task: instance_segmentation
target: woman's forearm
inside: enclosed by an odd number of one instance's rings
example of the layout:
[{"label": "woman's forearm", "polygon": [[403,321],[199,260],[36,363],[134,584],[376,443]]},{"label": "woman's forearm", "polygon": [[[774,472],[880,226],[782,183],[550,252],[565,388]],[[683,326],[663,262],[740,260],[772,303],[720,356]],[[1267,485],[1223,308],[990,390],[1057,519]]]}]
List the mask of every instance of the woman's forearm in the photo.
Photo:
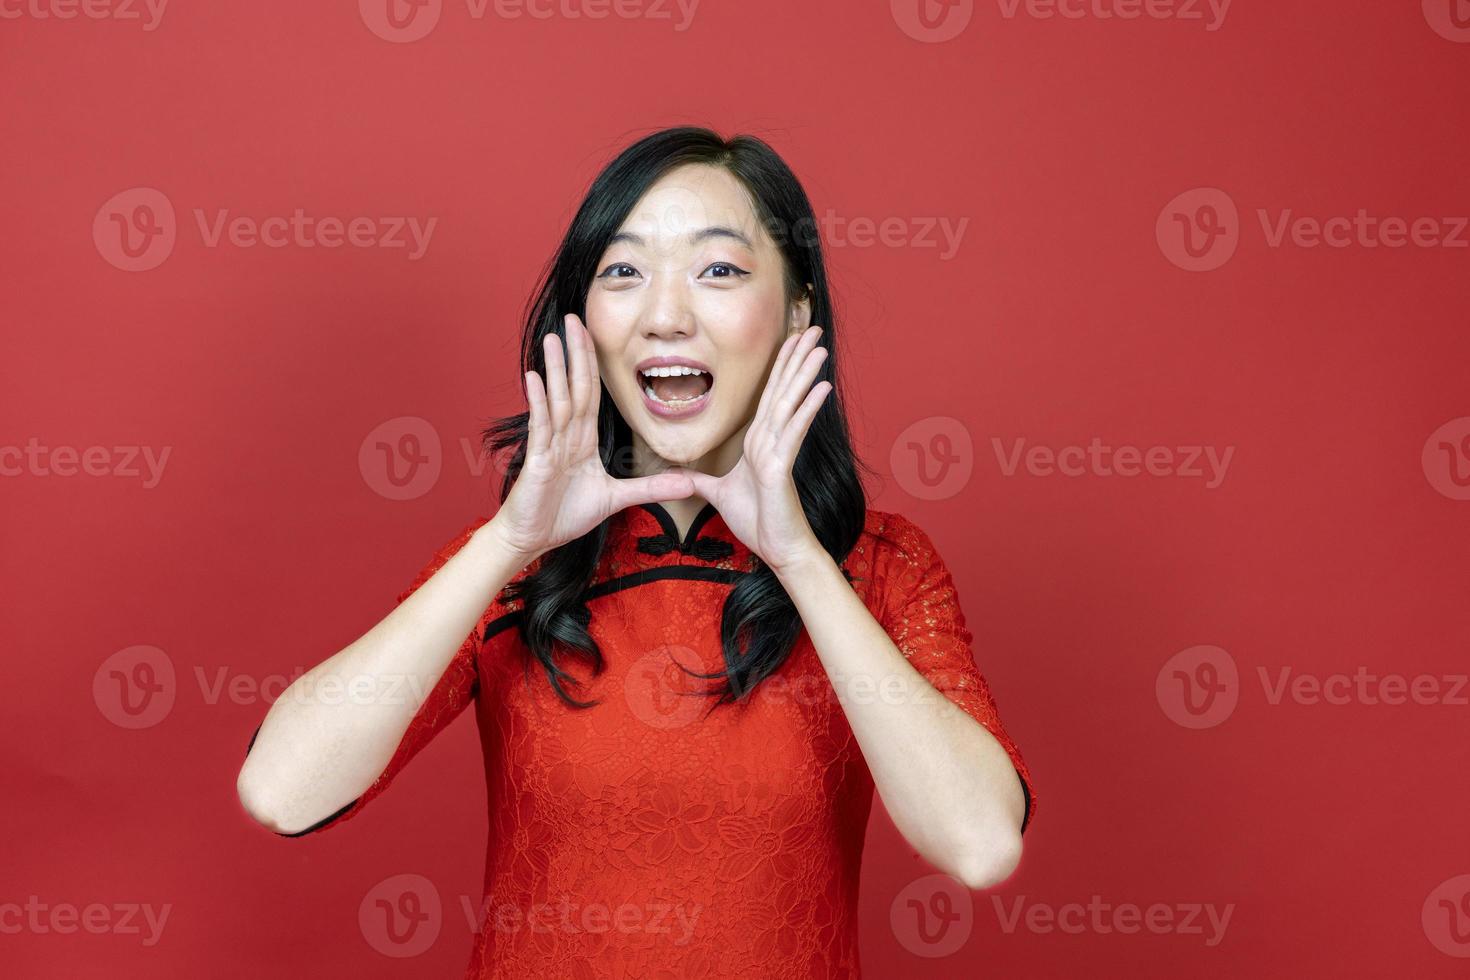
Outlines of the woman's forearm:
[{"label": "woman's forearm", "polygon": [[361,637],[297,678],[270,707],[237,780],[239,799],[254,819],[278,833],[293,833],[317,823],[360,796],[383,772],[413,719],[490,603],[531,558],[503,545],[494,518],[475,531],[467,542],[428,580]]},{"label": "woman's forearm", "polygon": [[777,573],[800,614],[815,649],[828,674],[887,811],[906,840],[930,862],[975,889],[990,887],[1011,875],[1020,860],[1024,798],[1011,758],[992,734],[930,684],[904,656],[844,578],[831,556],[823,552]]}]

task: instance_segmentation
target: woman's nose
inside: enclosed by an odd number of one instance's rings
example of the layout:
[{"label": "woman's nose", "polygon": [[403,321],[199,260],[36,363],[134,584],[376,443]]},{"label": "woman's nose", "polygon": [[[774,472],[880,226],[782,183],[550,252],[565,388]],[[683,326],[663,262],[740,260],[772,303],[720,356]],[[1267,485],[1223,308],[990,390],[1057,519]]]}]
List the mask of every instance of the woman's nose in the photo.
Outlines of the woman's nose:
[{"label": "woman's nose", "polygon": [[686,289],[672,277],[667,277],[662,283],[655,283],[649,294],[649,305],[643,318],[645,333],[660,336],[686,334],[692,331],[692,313]]}]

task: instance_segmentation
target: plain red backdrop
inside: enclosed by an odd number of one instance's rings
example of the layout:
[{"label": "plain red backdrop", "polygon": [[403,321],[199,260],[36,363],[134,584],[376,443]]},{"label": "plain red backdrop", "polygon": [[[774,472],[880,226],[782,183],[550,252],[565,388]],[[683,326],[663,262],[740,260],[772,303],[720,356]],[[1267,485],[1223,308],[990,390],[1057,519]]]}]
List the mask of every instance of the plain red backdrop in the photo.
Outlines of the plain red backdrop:
[{"label": "plain red backdrop", "polygon": [[[845,382],[861,450],[886,476],[872,504],[919,521],[954,570],[984,672],[1037,780],[1039,807],[1019,872],[995,892],[973,894],[959,951],[935,958],[903,935],[904,889],[929,873],[875,805],[863,878],[863,957],[867,976],[1463,976],[1469,951],[1437,917],[1470,867],[1467,706],[1271,699],[1280,675],[1432,675],[1447,693],[1467,665],[1470,506],[1433,466],[1440,426],[1470,416],[1469,248],[1271,245],[1268,226],[1281,215],[1453,218],[1470,210],[1465,101],[1470,45],[1431,28],[1435,4],[1236,3],[1212,30],[1211,16],[1063,17],[1000,2],[953,8],[970,21],[948,41],[916,30],[912,4],[703,0],[683,31],[680,16],[512,17],[446,2],[432,31],[410,43],[375,34],[371,4],[170,4],[160,21],[40,17],[32,0],[0,25],[0,315],[3,319],[5,674],[0,902],[44,905],[40,928],[0,914],[0,972],[11,977],[458,977],[471,947],[458,896],[480,895],[485,796],[472,720],[460,718],[362,819],[295,841],[252,825],[232,788],[247,740],[268,705],[257,686],[314,664],[368,629],[438,546],[474,516],[493,514],[492,477],[465,458],[483,420],[521,408],[516,359],[522,305],[592,176],[627,141],[687,121],[766,137],[801,176],[827,231]],[[428,248],[208,245],[194,217],[292,215],[438,218]],[[1096,440],[1113,446],[1234,448],[1224,479],[1005,469],[1016,440],[1057,450]],[[432,880],[447,905],[440,938],[414,959],[380,955],[359,929],[359,904],[383,879],[411,872]],[[439,476],[402,501],[359,458],[378,426],[418,417],[440,437]],[[1171,657],[1216,646],[1238,670],[1229,717],[1191,728],[1166,711]],[[158,648],[175,671],[170,709],[146,727],[127,728],[106,696],[109,658],[138,646]],[[134,208],[133,188],[157,191],[176,212],[173,249],[152,269],[131,272],[93,222]],[[1165,233],[1176,212],[1204,222],[1193,189],[1218,188],[1238,210],[1234,255],[1208,272],[1183,269]],[[1046,930],[1045,915],[1086,904],[1231,908],[1225,935],[1109,931],[1113,913]],[[929,500],[911,460],[939,431],[968,475]],[[122,928],[129,903],[170,909],[157,943]],[[60,933],[45,923],[95,903],[116,928]],[[160,480],[131,475],[120,446],[170,452]],[[964,223],[958,251],[923,245],[924,224]],[[102,447],[92,474],[66,475],[63,448]],[[852,220],[893,221],[888,242],[853,240]]]}]

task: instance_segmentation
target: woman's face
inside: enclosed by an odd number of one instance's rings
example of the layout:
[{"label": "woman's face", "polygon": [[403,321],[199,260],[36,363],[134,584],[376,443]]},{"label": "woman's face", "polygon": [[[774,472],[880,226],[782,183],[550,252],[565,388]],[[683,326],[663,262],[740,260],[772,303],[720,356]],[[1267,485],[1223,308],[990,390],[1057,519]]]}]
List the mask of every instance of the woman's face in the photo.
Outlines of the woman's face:
[{"label": "woman's face", "polygon": [[[809,326],[809,298],[787,307],[782,256],[757,216],[743,185],[724,168],[692,163],[671,171],[650,187],[625,220],[599,262],[587,296],[585,323],[596,347],[601,381],[634,433],[633,475],[645,475],[675,464],[722,476],[740,459],[744,437],[782,341]],[[638,369],[660,357],[692,361],[707,373],[689,376],[645,377]]]}]

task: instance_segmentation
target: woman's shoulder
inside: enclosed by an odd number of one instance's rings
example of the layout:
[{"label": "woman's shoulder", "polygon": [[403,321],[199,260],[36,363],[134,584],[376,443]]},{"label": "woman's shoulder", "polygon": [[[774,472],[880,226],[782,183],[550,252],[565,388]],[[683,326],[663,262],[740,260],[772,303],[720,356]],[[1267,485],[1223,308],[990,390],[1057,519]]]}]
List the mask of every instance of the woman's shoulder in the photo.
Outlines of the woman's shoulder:
[{"label": "woman's shoulder", "polygon": [[866,583],[869,590],[866,594],[880,602],[891,581],[931,566],[940,559],[931,537],[917,523],[901,513],[869,508],[866,512],[863,531],[844,564],[850,579],[859,584]]},{"label": "woman's shoulder", "polygon": [[925,556],[934,550],[933,541],[921,526],[903,514],[870,508],[866,512],[864,530],[858,545],[875,556],[890,559],[896,556],[911,558]]}]

